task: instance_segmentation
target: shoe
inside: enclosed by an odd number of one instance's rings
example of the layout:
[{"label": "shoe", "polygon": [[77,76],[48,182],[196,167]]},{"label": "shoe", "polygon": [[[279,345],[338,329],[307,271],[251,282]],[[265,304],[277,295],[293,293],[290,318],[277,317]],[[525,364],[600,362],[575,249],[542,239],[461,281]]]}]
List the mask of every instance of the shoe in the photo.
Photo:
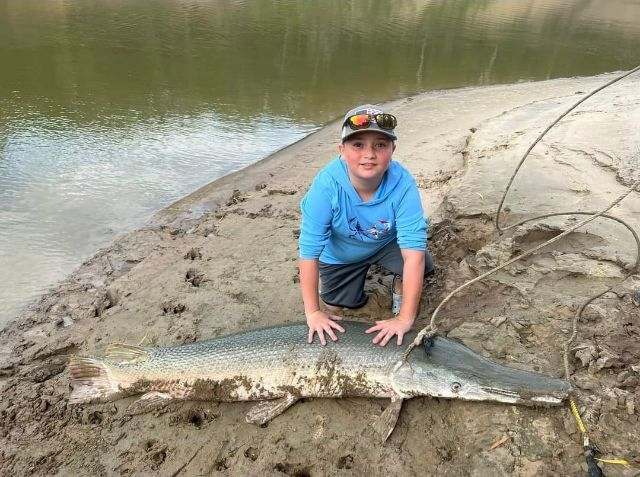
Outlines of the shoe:
[{"label": "shoe", "polygon": [[392,292],[392,302],[391,311],[394,316],[399,314],[402,302],[402,294],[395,292],[396,287],[395,286],[397,279],[402,278],[398,275],[394,275],[391,288]]}]

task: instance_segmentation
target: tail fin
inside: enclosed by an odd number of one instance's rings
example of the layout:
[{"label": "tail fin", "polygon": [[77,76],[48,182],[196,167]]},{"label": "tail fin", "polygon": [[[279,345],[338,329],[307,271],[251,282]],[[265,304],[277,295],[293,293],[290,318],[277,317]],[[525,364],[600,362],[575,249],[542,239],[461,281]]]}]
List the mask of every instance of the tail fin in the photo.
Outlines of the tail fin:
[{"label": "tail fin", "polygon": [[92,358],[72,356],[69,362],[70,381],[73,388],[70,396],[69,403],[83,403],[102,400],[118,392],[119,388],[118,383],[112,378],[106,365],[98,359]]}]

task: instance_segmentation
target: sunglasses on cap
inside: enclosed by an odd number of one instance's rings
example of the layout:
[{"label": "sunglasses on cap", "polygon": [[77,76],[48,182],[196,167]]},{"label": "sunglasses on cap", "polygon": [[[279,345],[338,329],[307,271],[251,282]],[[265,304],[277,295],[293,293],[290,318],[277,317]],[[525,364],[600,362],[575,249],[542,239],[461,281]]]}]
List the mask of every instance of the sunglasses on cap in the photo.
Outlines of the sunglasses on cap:
[{"label": "sunglasses on cap", "polygon": [[396,117],[388,113],[370,114],[362,113],[364,114],[357,114],[350,116],[345,120],[344,124],[354,130],[368,129],[374,121],[379,128],[386,130],[393,130],[397,125],[397,121]]}]

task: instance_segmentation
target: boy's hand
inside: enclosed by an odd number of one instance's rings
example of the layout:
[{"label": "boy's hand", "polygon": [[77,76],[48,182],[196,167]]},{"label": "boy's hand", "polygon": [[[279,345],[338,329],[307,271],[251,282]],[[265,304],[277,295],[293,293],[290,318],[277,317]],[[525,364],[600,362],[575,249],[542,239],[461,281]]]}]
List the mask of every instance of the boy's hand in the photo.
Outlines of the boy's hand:
[{"label": "boy's hand", "polygon": [[341,320],[342,318],[335,315],[331,315],[320,310],[318,310],[307,315],[307,323],[309,328],[308,343],[312,343],[314,338],[314,334],[317,333],[321,344],[326,345],[324,334],[326,332],[333,341],[337,341],[338,338],[333,330],[337,330],[344,334],[345,329],[333,320]]},{"label": "boy's hand", "polygon": [[410,318],[404,318],[400,316],[392,319],[376,321],[376,325],[366,330],[365,333],[370,333],[377,332],[376,336],[372,339],[373,344],[378,344],[381,346],[385,346],[394,335],[397,335],[397,345],[401,345],[405,333],[410,330],[413,324],[414,320]]}]

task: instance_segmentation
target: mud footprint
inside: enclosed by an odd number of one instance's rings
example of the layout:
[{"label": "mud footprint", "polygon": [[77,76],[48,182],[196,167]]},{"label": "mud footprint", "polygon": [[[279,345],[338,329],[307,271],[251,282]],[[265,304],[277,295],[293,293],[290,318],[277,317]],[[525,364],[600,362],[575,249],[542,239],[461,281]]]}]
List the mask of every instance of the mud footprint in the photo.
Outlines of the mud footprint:
[{"label": "mud footprint", "polygon": [[176,315],[180,315],[182,313],[187,309],[185,305],[174,300],[169,300],[162,303],[161,306],[164,315],[172,314]]},{"label": "mud footprint", "polygon": [[300,467],[290,463],[285,462],[283,463],[278,463],[272,468],[276,471],[295,477],[311,477],[310,469],[306,467]]},{"label": "mud footprint", "polygon": [[244,452],[244,456],[252,461],[256,461],[259,456],[259,449],[258,449],[254,447],[248,447]]},{"label": "mud footprint", "polygon": [[107,309],[111,308],[116,305],[119,301],[119,296],[117,292],[112,290],[106,290],[108,291],[99,294],[93,302],[94,314],[95,317],[100,317]]},{"label": "mud footprint", "polygon": [[154,439],[149,439],[143,444],[143,448],[146,453],[146,457],[152,469],[156,470],[163,464],[166,459],[168,451],[168,446],[165,444]]},{"label": "mud footprint", "polygon": [[218,234],[218,228],[214,225],[204,225],[204,226],[200,228],[199,226],[198,230],[198,234],[199,233],[205,237],[207,237],[210,235],[217,236]]},{"label": "mud footprint", "polygon": [[230,206],[238,204],[242,202],[246,201],[247,197],[243,196],[242,192],[240,190],[236,189],[234,189],[230,197],[226,202],[226,206]]},{"label": "mud footprint", "polygon": [[352,455],[348,454],[339,458],[337,465],[338,470],[339,469],[347,469],[347,470],[352,468],[353,462],[354,460]]},{"label": "mud footprint", "polygon": [[194,268],[190,268],[187,272],[185,276],[185,281],[189,283],[194,287],[198,287],[205,281],[205,277],[203,273]]},{"label": "mud footprint", "polygon": [[182,257],[186,260],[192,260],[190,261],[198,260],[202,259],[202,254],[199,248],[192,248]]}]

